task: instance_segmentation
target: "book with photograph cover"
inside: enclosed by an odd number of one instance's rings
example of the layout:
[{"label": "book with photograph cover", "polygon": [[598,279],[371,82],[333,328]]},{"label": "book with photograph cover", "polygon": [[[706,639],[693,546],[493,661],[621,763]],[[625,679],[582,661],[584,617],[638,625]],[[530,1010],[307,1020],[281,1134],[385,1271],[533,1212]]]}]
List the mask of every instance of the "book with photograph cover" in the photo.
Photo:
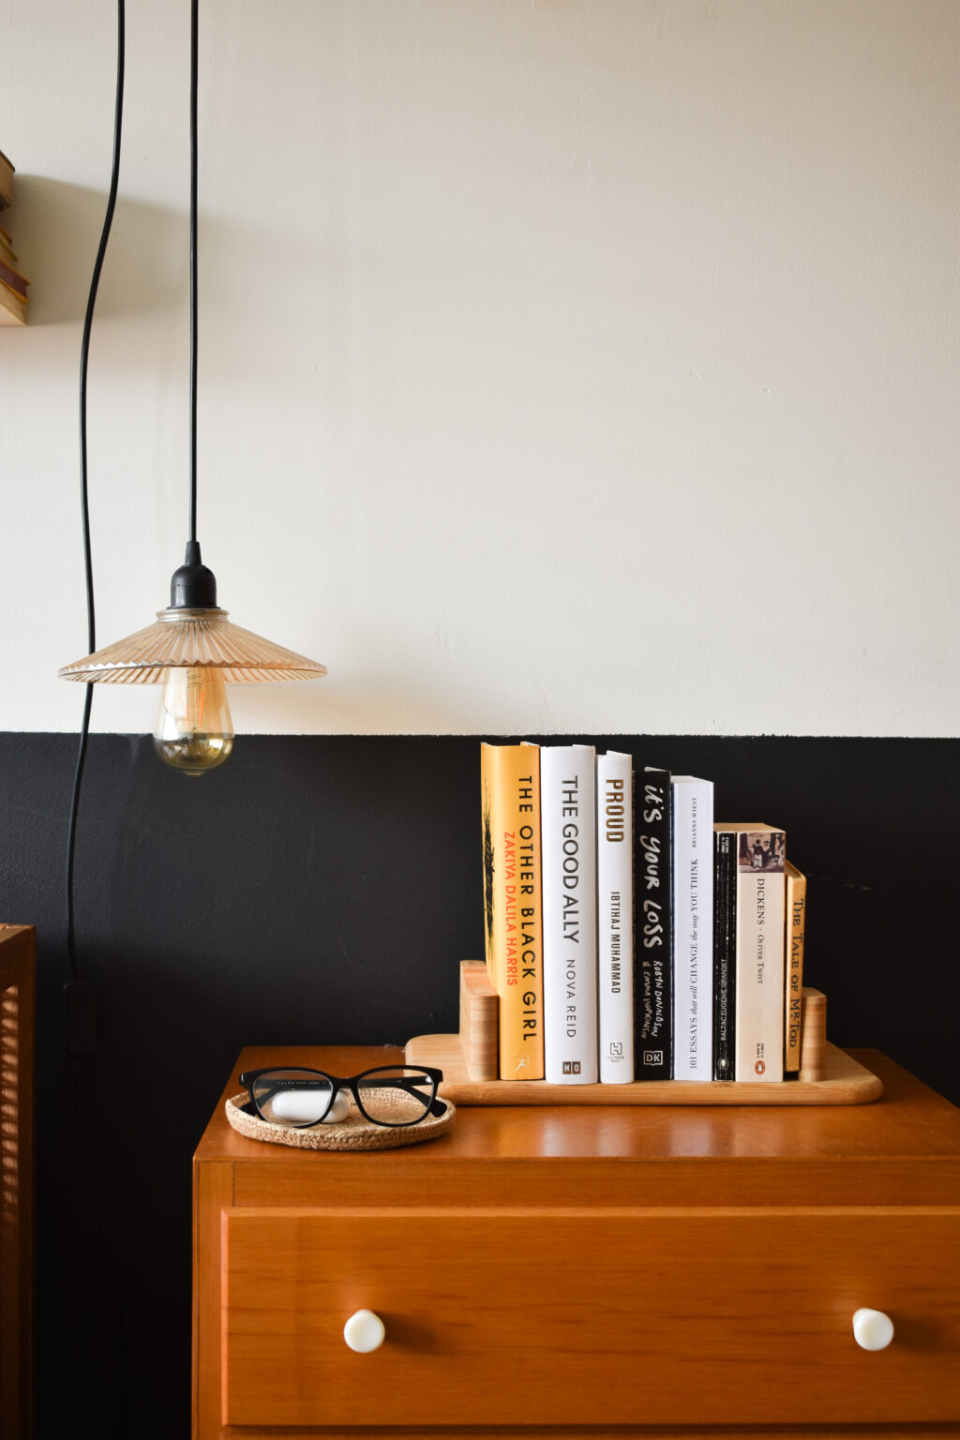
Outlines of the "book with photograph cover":
[{"label": "book with photograph cover", "polygon": [[672,792],[670,771],[656,767],[646,767],[637,789],[635,804],[635,923],[637,960],[635,982],[635,1068],[637,1080],[660,1080],[673,1078],[673,993]]},{"label": "book with photograph cover", "polygon": [[736,875],[735,1080],[739,1082],[779,1081],[783,1079],[785,952],[784,901],[785,832],[762,822],[721,823],[719,830],[731,833],[736,851]]}]

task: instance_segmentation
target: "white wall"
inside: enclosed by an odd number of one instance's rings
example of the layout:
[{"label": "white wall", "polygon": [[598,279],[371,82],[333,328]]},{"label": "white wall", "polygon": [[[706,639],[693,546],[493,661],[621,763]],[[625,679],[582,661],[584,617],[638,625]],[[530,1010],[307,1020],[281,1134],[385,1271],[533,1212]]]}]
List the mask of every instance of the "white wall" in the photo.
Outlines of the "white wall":
[{"label": "white wall", "polygon": [[[952,0],[204,0],[201,19],[201,541],[234,620],[328,663],[330,678],[313,685],[238,687],[230,694],[238,730],[273,732],[603,732],[957,735],[960,707],[958,610],[960,6]],[[54,673],[86,651],[78,506],[77,371],[81,319],[109,181],[115,29],[112,0],[0,0],[0,145],[18,165],[16,206],[6,218],[35,291],[28,330],[0,330],[0,421],[6,622],[0,629],[0,729],[76,730],[83,694]],[[130,0],[122,193],[95,325],[90,384],[91,482],[101,645],[150,623],[186,540],[187,392],[188,3]],[[102,686],[94,701],[95,728],[149,730],[157,692]]]}]

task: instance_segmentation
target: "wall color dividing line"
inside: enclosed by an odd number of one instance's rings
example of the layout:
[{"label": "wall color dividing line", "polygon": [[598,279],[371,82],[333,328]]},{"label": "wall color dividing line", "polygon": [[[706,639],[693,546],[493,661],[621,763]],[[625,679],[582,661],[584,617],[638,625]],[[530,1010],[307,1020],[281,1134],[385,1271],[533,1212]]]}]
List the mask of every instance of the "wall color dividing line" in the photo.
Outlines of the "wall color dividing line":
[{"label": "wall color dividing line", "polygon": [[[141,1440],[188,1434],[190,1362],[190,1156],[239,1050],[246,1044],[386,1044],[457,1027],[458,960],[483,953],[478,737],[241,737],[228,767],[195,781],[160,766],[148,736],[93,736],[77,835],[77,926],[82,973],[99,987],[100,1051],[88,1062],[83,1099],[107,1222],[116,1248],[127,1334],[144,1341],[128,1345],[130,1393],[152,1397],[135,1411]],[[807,981],[829,994],[831,1039],[841,1044],[877,1046],[956,1102],[960,1099],[952,1000],[956,952],[948,903],[960,785],[960,745],[956,740],[644,737],[566,736],[633,753],[636,760],[714,779],[719,817],[764,819],[786,829],[788,852],[810,876]],[[92,1208],[77,1152],[62,1039],[61,987],[67,978],[63,925],[62,868],[75,742],[68,734],[0,734],[0,920],[35,924],[38,932],[38,1386],[41,1439],[98,1412],[111,1376],[110,1308]]]}]

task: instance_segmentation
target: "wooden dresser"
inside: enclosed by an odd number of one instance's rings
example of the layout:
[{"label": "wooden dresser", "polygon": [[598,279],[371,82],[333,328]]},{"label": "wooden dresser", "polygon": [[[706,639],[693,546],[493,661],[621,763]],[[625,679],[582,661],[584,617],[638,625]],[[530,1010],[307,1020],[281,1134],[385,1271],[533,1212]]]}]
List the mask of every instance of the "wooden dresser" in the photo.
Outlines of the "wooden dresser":
[{"label": "wooden dresser", "polygon": [[[219,1104],[195,1156],[194,1439],[427,1436],[573,1437],[853,1437],[960,1436],[960,1111],[876,1052],[855,1052],[884,1081],[885,1095],[877,1104],[847,1108],[461,1108],[450,1135],[413,1148],[359,1155],[302,1152],[245,1139],[229,1128]],[[223,1097],[237,1093],[239,1070],[279,1064],[307,1065],[346,1075],[403,1058],[394,1049],[254,1049],[244,1051]],[[896,1330],[888,1348],[868,1353],[854,1340],[852,1317],[863,1306],[887,1313]],[[342,1337],[347,1318],[368,1308],[385,1322],[386,1341],[370,1354],[353,1353]]]}]

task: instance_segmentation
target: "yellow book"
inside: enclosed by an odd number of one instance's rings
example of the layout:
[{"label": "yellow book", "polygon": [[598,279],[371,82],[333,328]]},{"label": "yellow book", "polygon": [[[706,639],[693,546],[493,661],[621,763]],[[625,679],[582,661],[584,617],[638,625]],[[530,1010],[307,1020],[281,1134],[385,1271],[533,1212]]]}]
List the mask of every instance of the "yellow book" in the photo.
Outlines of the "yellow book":
[{"label": "yellow book", "polygon": [[487,971],[499,998],[499,1074],[501,1079],[536,1080],[544,1076],[543,1022],[541,860],[539,746],[529,745],[493,745],[481,744],[481,771],[484,877],[484,907]]},{"label": "yellow book", "polygon": [[791,862],[785,861],[785,920],[786,926],[785,949],[786,954],[785,1019],[784,1044],[785,1049],[784,1068],[786,1074],[800,1071],[801,1043],[801,1027],[804,943],[807,879]]}]

